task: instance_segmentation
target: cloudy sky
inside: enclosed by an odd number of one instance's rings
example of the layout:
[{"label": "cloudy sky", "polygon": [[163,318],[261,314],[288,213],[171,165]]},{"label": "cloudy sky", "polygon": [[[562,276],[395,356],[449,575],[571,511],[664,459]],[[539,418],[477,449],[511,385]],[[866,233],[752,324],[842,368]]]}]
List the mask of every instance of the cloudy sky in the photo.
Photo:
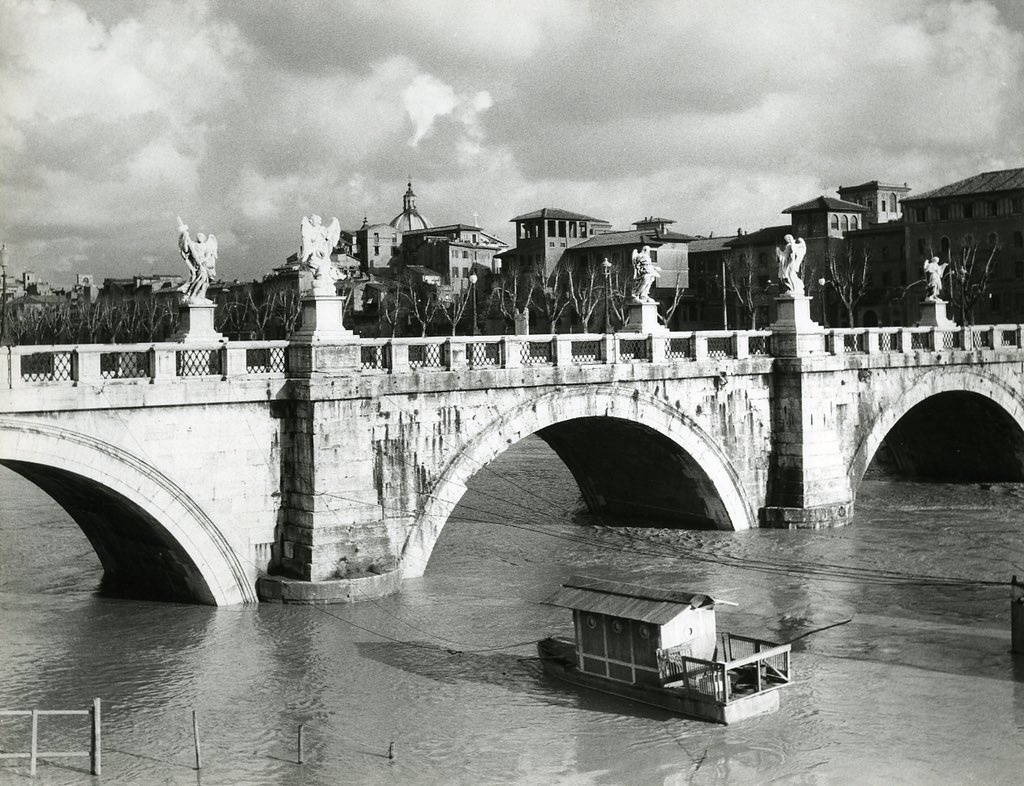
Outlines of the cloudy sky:
[{"label": "cloudy sky", "polygon": [[69,284],[77,271],[101,277],[185,271],[176,250],[176,217],[219,238],[222,278],[258,279],[298,247],[300,217],[309,213],[338,217],[346,228],[394,217],[411,175],[421,211],[435,224],[474,222],[511,242],[510,217],[549,205],[608,219],[618,229],[652,213],[678,220],[675,229],[692,234],[725,233],[783,222],[786,206],[871,179],[905,182],[918,192],[989,169],[1024,166],[1024,3],[1019,0],[806,0],[754,1],[376,0],[257,2],[86,0],[0,0],[0,241],[7,243],[14,273],[28,267],[57,285]]}]

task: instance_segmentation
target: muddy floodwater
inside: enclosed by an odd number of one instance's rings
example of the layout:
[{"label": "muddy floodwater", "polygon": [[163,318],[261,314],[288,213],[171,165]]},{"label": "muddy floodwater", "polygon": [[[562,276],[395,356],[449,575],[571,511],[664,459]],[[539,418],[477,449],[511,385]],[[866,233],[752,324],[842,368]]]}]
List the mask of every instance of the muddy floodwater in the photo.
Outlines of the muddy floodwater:
[{"label": "muddy floodwater", "polygon": [[[476,476],[442,534],[425,575],[385,600],[331,607],[262,606],[219,608],[122,600],[97,595],[101,573],[95,553],[72,520],[44,494],[12,473],[0,469],[0,709],[89,707],[94,696],[103,700],[103,778],[90,778],[86,759],[43,762],[35,782],[28,779],[28,762],[0,758],[0,783],[269,784],[1016,784],[1024,782],[1024,658],[1010,656],[1009,578],[1024,575],[1024,485],[954,485],[868,479],[859,490],[854,523],[826,531],[701,532],[644,528],[642,521],[599,522],[579,514],[579,494],[566,469],[541,440],[526,439]],[[718,628],[783,641],[835,622],[852,621],[797,640],[793,646],[794,683],[783,691],[780,711],[724,728],[550,682],[538,670],[533,642],[551,633],[571,633],[569,612],[540,603],[573,572],[705,592],[740,604],[718,609]],[[40,750],[87,748],[83,720],[42,719]],[[28,750],[30,728],[24,719],[0,718],[0,750]],[[199,718],[203,768],[195,771],[191,712]],[[298,726],[304,727],[304,765],[296,764]]]}]

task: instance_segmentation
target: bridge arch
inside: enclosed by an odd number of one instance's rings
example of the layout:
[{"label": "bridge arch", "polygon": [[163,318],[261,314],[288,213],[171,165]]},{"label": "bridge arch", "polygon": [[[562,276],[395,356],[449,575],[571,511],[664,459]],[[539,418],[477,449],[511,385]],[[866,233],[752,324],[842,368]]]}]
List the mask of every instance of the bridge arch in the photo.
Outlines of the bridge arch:
[{"label": "bridge arch", "polygon": [[104,569],[104,586],[130,594],[163,599],[189,600],[215,605],[257,602],[254,584],[223,534],[186,491],[142,460],[123,449],[81,433],[57,427],[9,419],[0,419],[0,463],[40,486],[75,519],[92,544]]},{"label": "bridge arch", "polygon": [[[579,482],[580,476],[559,447],[558,428],[587,421],[601,427],[620,423],[619,436],[629,431],[666,455],[671,451],[690,476],[687,480],[708,497],[708,518],[719,529],[740,530],[756,527],[756,511],[730,459],[718,442],[677,409],[661,400],[639,392],[620,389],[573,388],[553,391],[525,402],[491,421],[465,443],[449,461],[433,486],[425,495],[426,501],[407,538],[401,556],[401,569],[404,577],[417,577],[424,572],[435,544],[450,514],[462,497],[469,479],[480,469],[523,438],[537,433],[555,449]],[[589,492],[581,486],[585,499]]]},{"label": "bridge arch", "polygon": [[[871,422],[853,455],[848,470],[852,488],[856,489],[883,441],[891,437],[898,426],[912,438],[915,430],[920,432],[929,429],[944,437],[948,448],[951,440],[964,437],[965,432],[976,432],[982,445],[978,448],[991,454],[986,457],[992,470],[1008,479],[1024,480],[1024,396],[999,377],[981,371],[945,368],[930,369],[917,378]],[[958,456],[957,467],[962,472],[966,462]],[[953,412],[960,416],[954,423],[950,423]],[[996,480],[1005,478],[996,476],[978,479]],[[1003,464],[1001,471],[992,464]]]}]

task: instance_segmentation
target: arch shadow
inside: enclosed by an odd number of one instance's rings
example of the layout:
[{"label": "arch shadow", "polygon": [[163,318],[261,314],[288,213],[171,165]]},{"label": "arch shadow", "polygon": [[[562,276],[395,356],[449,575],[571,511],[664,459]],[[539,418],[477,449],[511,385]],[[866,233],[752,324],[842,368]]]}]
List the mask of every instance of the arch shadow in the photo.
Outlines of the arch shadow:
[{"label": "arch shadow", "polygon": [[[468,440],[449,461],[428,493],[403,547],[399,565],[405,579],[422,575],[443,527],[466,490],[466,484],[475,473],[520,440],[535,433],[546,441],[568,466],[591,510],[618,513],[628,511],[649,518],[673,519],[684,526],[738,530],[756,527],[756,511],[731,461],[718,442],[685,415],[664,402],[647,395],[612,388],[550,392],[503,413]],[[692,509],[682,514],[673,511],[673,505],[685,498]]]},{"label": "arch shadow", "polygon": [[854,493],[884,440],[888,444],[899,467],[904,473],[941,479],[978,480],[1024,480],[1024,395],[996,376],[973,370],[933,369],[922,375],[889,406],[877,416],[855,450],[847,469]]},{"label": "arch shadow", "polygon": [[254,584],[228,540],[187,492],[146,462],[120,448],[87,435],[54,426],[13,419],[0,419],[0,463],[42,488],[76,521],[92,544],[104,569],[103,591],[138,598],[186,601],[217,605],[257,602]]}]

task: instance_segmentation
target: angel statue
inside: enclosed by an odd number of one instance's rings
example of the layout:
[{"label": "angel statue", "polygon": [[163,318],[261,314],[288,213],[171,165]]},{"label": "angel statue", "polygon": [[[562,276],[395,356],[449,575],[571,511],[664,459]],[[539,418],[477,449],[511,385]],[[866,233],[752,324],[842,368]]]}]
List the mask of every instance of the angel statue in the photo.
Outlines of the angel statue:
[{"label": "angel statue", "polygon": [[336,295],[334,282],[346,276],[333,266],[330,257],[338,243],[341,231],[339,220],[335,217],[327,227],[323,226],[321,217],[315,214],[310,217],[303,217],[300,222],[301,244],[299,262],[309,268],[313,274],[312,292],[316,295]]},{"label": "angel statue", "polygon": [[929,259],[925,259],[923,266],[923,271],[926,277],[926,291],[925,302],[941,302],[940,295],[942,288],[942,277],[947,267],[947,264],[940,264],[939,257],[934,256]]},{"label": "angel statue", "polygon": [[632,259],[634,274],[632,293],[633,302],[643,304],[657,302],[648,294],[656,279],[660,276],[661,268],[654,265],[650,254],[650,247],[646,245],[640,250],[634,249],[632,253]]},{"label": "angel statue", "polygon": [[799,276],[800,267],[806,253],[806,242],[801,238],[795,240],[792,234],[787,234],[783,237],[786,243],[785,248],[777,248],[776,252],[779,264],[779,279],[783,295],[800,296],[804,294],[804,285]]},{"label": "angel statue", "polygon": [[186,303],[210,303],[205,294],[211,282],[216,276],[216,264],[218,245],[215,236],[197,233],[194,241],[189,234],[189,227],[183,223],[179,215],[178,220],[179,241],[178,243],[181,256],[189,267],[189,279],[177,290],[183,293],[183,298]]}]

